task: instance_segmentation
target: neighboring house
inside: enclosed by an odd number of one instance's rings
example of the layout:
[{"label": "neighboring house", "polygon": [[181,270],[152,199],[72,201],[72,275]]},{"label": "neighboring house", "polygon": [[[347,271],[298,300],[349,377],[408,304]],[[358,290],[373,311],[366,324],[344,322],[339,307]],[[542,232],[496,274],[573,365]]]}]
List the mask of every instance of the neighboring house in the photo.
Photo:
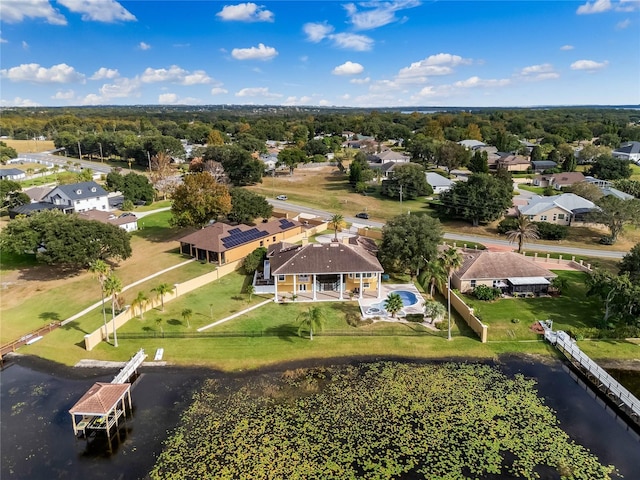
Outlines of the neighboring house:
[{"label": "neighboring house", "polygon": [[452,186],[454,182],[451,180],[435,172],[425,172],[427,183],[432,187],[435,194],[439,194],[449,190]]},{"label": "neighboring house", "polygon": [[495,163],[495,167],[498,169],[502,168],[508,171],[525,171],[529,170],[532,166],[529,160],[525,157],[518,155],[508,154],[498,159]]},{"label": "neighboring house", "polygon": [[82,212],[78,214],[80,218],[97,221],[117,226],[128,232],[132,232],[138,230],[138,218],[132,213],[125,213],[118,216],[111,213],[97,210],[89,210],[91,211]]},{"label": "neighboring house", "polygon": [[28,189],[22,190],[30,199],[32,203],[41,202],[47,194],[53,190],[53,187],[33,187]]},{"label": "neighboring house", "polygon": [[606,180],[600,179],[598,179],[592,176],[585,176],[585,181],[589,183],[595,184],[597,186],[601,188],[606,188],[611,186],[611,182]]},{"label": "neighboring house", "polygon": [[334,242],[323,244],[317,243],[302,245],[293,245],[282,242],[270,247],[267,262],[265,262],[265,278],[271,278],[275,302],[282,301],[284,295],[295,295],[300,299],[313,301],[322,300],[343,300],[347,298],[380,298],[381,275],[384,271],[376,256],[377,247],[373,240],[362,237],[350,237],[341,242]]},{"label": "neighboring house", "polygon": [[0,180],[11,180],[16,181],[21,180],[26,178],[26,173],[22,170],[15,168],[4,168],[0,170]]},{"label": "neighboring house", "polygon": [[488,146],[486,144],[480,141],[472,139],[467,139],[456,142],[469,150],[473,150],[474,151],[483,147],[484,147]]},{"label": "neighboring house", "polygon": [[56,187],[43,197],[43,202],[51,203],[62,210],[66,213],[74,212],[78,213],[90,210],[95,210],[108,211],[109,207],[107,192],[99,185],[92,181],[67,185],[63,185]]},{"label": "neighboring house", "polygon": [[265,170],[272,171],[270,170],[275,170],[278,163],[278,154],[276,153],[268,153],[270,154],[266,154],[260,155],[259,159],[265,164]]},{"label": "neighboring house", "polygon": [[371,156],[373,162],[384,164],[390,162],[402,163],[410,161],[410,157],[402,153],[391,150],[386,150],[379,153],[373,154]]},{"label": "neighboring house", "polygon": [[531,165],[534,172],[542,172],[545,170],[549,170],[553,169],[557,167],[557,163],[552,161],[546,160],[541,160],[537,161],[531,161]]},{"label": "neighboring house", "polygon": [[562,172],[564,173],[536,175],[533,179],[533,186],[545,187],[552,186],[555,190],[560,190],[564,187],[570,186],[576,183],[585,182],[585,176],[580,172]]},{"label": "neighboring house", "polygon": [[634,196],[627,193],[619,190],[612,187],[601,187],[601,191],[605,196],[612,195],[622,200],[630,200],[635,198]]},{"label": "neighboring house", "polygon": [[519,142],[522,146],[526,148],[527,152],[530,154],[534,147],[538,145],[536,143],[532,143],[525,140],[519,140]]},{"label": "neighboring house", "polygon": [[242,224],[235,226],[220,222],[215,223],[179,239],[181,253],[195,258],[201,261],[214,262],[221,265],[241,259],[245,257],[257,248],[262,247],[267,248],[271,245],[301,234],[304,230],[303,223],[282,218],[253,226]]},{"label": "neighboring house", "polygon": [[573,221],[582,221],[585,215],[597,208],[594,203],[579,196],[572,193],[566,193],[561,195],[549,196],[541,196],[535,195],[529,199],[529,203],[525,206],[516,206],[519,213],[526,216],[532,221],[539,222],[544,221],[560,225],[571,225]]},{"label": "neighboring house", "polygon": [[452,274],[451,281],[452,287],[458,289],[463,293],[470,293],[477,285],[484,285],[500,289],[503,293],[512,295],[525,294],[546,294],[551,280],[556,277],[554,273],[538,265],[532,260],[523,255],[512,252],[499,252],[462,250],[463,260],[463,266]]},{"label": "neighboring house", "polygon": [[44,211],[58,209],[56,206],[50,203],[40,202],[35,202],[17,206],[9,210],[9,217],[12,219],[19,215],[29,216],[32,214]]},{"label": "neighboring house", "polygon": [[613,157],[618,159],[627,160],[640,165],[640,142],[636,141],[632,141],[621,145],[618,149],[613,150],[612,155]]}]

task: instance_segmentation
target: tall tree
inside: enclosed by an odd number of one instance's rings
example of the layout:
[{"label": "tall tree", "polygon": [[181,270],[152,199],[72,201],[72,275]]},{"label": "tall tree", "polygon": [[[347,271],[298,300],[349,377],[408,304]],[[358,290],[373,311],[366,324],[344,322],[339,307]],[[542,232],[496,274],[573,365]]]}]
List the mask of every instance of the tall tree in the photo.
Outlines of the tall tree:
[{"label": "tall tree", "polygon": [[193,314],[193,310],[189,308],[186,308],[181,311],[181,315],[187,324],[187,328],[191,328],[190,323],[190,318],[191,318]]},{"label": "tall tree", "polygon": [[174,289],[170,284],[166,283],[161,283],[151,290],[161,299],[161,311],[165,312],[164,311],[164,296],[174,291]]},{"label": "tall tree", "polygon": [[230,190],[232,208],[227,218],[232,221],[242,223],[252,223],[256,217],[269,218],[274,210],[265,197],[244,188],[236,187]]},{"label": "tall tree", "polygon": [[109,340],[109,335],[107,327],[106,315],[105,302],[105,282],[111,272],[111,268],[107,263],[102,260],[97,260],[93,261],[90,265],[89,270],[99,282],[101,293],[101,298],[103,321],[105,329],[106,339],[107,343]]},{"label": "tall tree", "polygon": [[472,222],[473,226],[477,226],[481,223],[487,223],[501,218],[512,204],[513,187],[509,182],[487,174],[472,174],[466,182],[456,182],[450,190],[440,194],[441,210],[445,215],[464,219]]},{"label": "tall tree", "polygon": [[278,166],[283,165],[289,168],[290,175],[292,175],[295,169],[299,163],[303,163],[307,161],[307,157],[304,151],[299,148],[286,148],[278,153]]},{"label": "tall tree", "polygon": [[322,330],[324,322],[324,314],[320,307],[315,307],[310,307],[298,315],[298,320],[300,323],[298,331],[299,337],[305,328],[309,331],[310,340],[313,340],[314,330],[318,331]]},{"label": "tall tree", "polygon": [[383,228],[382,240],[378,254],[385,271],[402,273],[409,272],[412,277],[416,276],[419,270],[424,268],[426,264],[437,256],[437,247],[442,239],[442,229],[439,221],[427,215],[405,214],[390,219]]},{"label": "tall tree", "polygon": [[506,232],[507,239],[510,243],[517,242],[518,246],[518,253],[521,253],[524,243],[528,240],[534,240],[539,238],[538,227],[525,215],[520,214],[517,218],[517,226],[513,229]]},{"label": "tall tree", "polygon": [[432,299],[434,296],[434,290],[436,286],[442,290],[447,281],[447,273],[442,264],[438,259],[433,259],[426,264],[419,276],[422,280],[422,284],[426,287],[428,286],[429,293]]},{"label": "tall tree", "polygon": [[139,310],[140,318],[144,321],[144,309],[148,303],[149,299],[147,295],[143,291],[139,291],[136,296],[132,302],[131,306],[135,309],[137,307]]},{"label": "tall tree", "polygon": [[400,164],[395,166],[391,178],[387,179],[382,182],[381,195],[387,196],[392,198],[407,199],[414,199],[420,196],[424,196],[433,194],[433,189],[427,182],[424,167],[418,164],[412,163]]},{"label": "tall tree", "polygon": [[188,226],[201,227],[205,225],[211,220],[216,220],[219,216],[229,214],[232,208],[230,194],[227,187],[218,183],[209,173],[202,172],[193,174],[185,175],[184,181],[174,189],[172,196],[173,202],[171,209],[172,215],[171,223],[173,226],[184,227]]},{"label": "tall tree", "polygon": [[439,258],[443,268],[447,273],[447,290],[448,312],[448,340],[452,339],[451,332],[451,278],[454,272],[462,266],[463,262],[463,258],[455,247],[450,247],[441,254]]},{"label": "tall tree", "polygon": [[610,155],[599,155],[589,170],[589,174],[597,178],[605,180],[616,180],[628,178],[632,175],[631,162],[611,157]]},{"label": "tall tree", "polygon": [[593,222],[602,224],[608,227],[610,231],[609,239],[611,243],[615,243],[626,225],[640,226],[640,199],[623,200],[613,195],[607,195],[599,199],[596,204],[599,208],[588,215]]},{"label": "tall tree", "polygon": [[343,215],[336,213],[331,216],[329,220],[329,224],[334,231],[334,241],[338,242],[338,230],[342,228],[345,224]]},{"label": "tall tree", "polygon": [[113,272],[110,272],[104,282],[104,288],[106,295],[111,296],[112,326],[114,337],[114,346],[118,348],[117,332],[116,323],[115,321],[116,311],[119,307],[119,301],[118,296],[121,291],[123,287],[120,278],[116,276]]},{"label": "tall tree", "polygon": [[468,167],[471,172],[476,173],[489,173],[488,159],[488,155],[486,151],[476,150],[473,155],[471,159]]},{"label": "tall tree", "polygon": [[455,142],[448,141],[441,144],[436,155],[436,162],[438,165],[442,165],[446,167],[449,174],[454,169],[465,166],[469,163],[472,154],[463,146]]},{"label": "tall tree", "polygon": [[636,283],[640,285],[640,243],[638,243],[624,256],[619,265],[619,270],[620,274],[628,274],[631,280]]}]

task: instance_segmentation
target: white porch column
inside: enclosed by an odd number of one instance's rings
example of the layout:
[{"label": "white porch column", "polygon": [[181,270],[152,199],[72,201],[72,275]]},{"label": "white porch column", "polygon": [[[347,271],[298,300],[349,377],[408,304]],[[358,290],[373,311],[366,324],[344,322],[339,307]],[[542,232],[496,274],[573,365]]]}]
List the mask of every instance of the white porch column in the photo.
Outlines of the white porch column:
[{"label": "white porch column", "polygon": [[312,290],[313,294],[313,300],[317,300],[316,291],[316,274],[313,274]]},{"label": "white porch column", "polygon": [[363,273],[360,273],[360,278],[359,295],[359,299],[362,299],[363,297]]},{"label": "white porch column", "polygon": [[343,300],[343,275],[341,272],[340,276],[339,285],[339,299],[342,300]]},{"label": "white porch column", "polygon": [[276,275],[272,276],[274,277],[274,302],[278,302],[278,276]]},{"label": "white porch column", "polygon": [[381,272],[378,272],[377,275],[377,298],[380,299],[381,295]]},{"label": "white porch column", "polygon": [[296,284],[297,274],[294,274],[293,277],[293,288],[292,295],[292,301],[296,301],[295,300],[293,297],[293,296],[297,295],[297,291],[296,288],[297,288]]}]

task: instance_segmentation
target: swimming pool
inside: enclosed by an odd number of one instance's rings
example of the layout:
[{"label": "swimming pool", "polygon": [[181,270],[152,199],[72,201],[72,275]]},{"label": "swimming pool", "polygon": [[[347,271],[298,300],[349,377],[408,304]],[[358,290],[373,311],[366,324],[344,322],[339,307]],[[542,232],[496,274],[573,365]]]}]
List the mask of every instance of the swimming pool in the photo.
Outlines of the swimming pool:
[{"label": "swimming pool", "polygon": [[396,293],[401,297],[404,307],[408,307],[417,304],[419,300],[415,293],[405,290],[395,290],[389,293]]}]

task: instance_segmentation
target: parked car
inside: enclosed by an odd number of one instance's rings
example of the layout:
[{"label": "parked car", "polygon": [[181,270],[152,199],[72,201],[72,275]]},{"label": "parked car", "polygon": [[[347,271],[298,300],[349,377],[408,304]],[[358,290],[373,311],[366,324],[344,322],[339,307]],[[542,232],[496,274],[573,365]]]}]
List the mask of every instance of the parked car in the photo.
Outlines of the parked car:
[{"label": "parked car", "polygon": [[356,218],[365,219],[369,219],[369,217],[368,213],[364,212],[360,212],[362,213],[355,214]]},{"label": "parked car", "polygon": [[278,200],[285,201],[289,198],[285,195],[278,195],[276,198]]}]

